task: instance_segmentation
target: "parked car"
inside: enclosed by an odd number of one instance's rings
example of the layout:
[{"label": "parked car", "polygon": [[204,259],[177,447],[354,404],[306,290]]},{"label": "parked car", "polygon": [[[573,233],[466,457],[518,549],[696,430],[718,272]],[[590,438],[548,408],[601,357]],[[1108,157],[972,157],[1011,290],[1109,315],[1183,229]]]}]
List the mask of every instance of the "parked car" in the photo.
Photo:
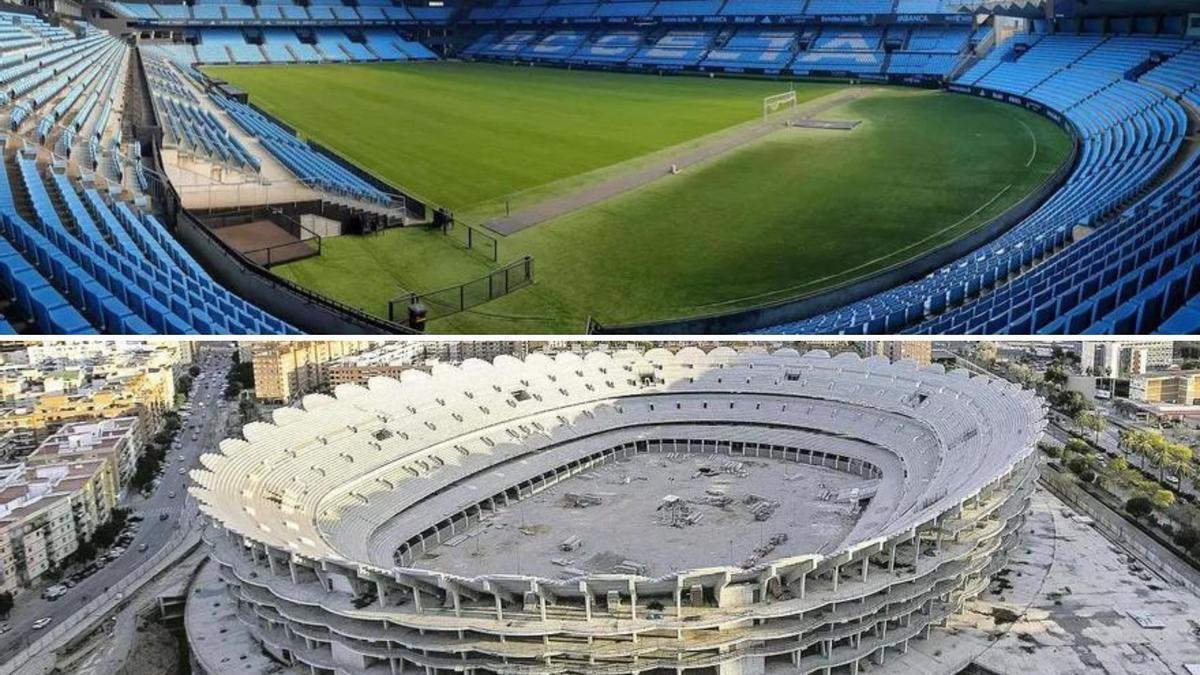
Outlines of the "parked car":
[{"label": "parked car", "polygon": [[32,627],[36,630],[40,630],[48,626],[53,620],[52,618],[46,617],[35,621]]}]

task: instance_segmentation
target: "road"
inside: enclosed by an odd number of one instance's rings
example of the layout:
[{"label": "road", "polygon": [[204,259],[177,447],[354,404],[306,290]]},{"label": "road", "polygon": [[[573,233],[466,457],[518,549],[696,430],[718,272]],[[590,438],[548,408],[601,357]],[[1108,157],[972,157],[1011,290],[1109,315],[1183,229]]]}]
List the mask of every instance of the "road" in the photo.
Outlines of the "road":
[{"label": "road", "polygon": [[[190,416],[181,412],[182,425],[177,437],[180,445],[169,448],[157,489],[147,499],[136,493],[127,496],[120,504],[145,517],[124,554],[72,588],[64,596],[53,602],[40,598],[41,588],[28,590],[17,597],[14,609],[6,622],[11,630],[0,636],[0,664],[6,661],[39,637],[40,631],[34,630],[32,624],[43,617],[52,619],[51,627],[60,625],[91,600],[97,597],[152,556],[170,541],[172,534],[183,526],[191,524],[198,514],[195,504],[186,495],[187,475],[179,473],[181,468],[188,470],[197,465],[199,456],[212,449],[225,434],[228,411],[222,397],[226,384],[226,373],[232,362],[232,346],[221,343],[204,343],[195,362],[200,368],[188,399],[191,410]],[[166,520],[160,520],[160,513],[168,516]],[[138,550],[143,543],[147,546],[145,551]]]},{"label": "road", "polygon": [[[1049,423],[1046,430],[1047,434],[1062,445],[1077,434],[1097,445],[1110,457],[1125,456],[1133,467],[1142,468],[1144,462],[1143,458],[1126,454],[1120,447],[1120,433],[1126,429],[1135,429],[1156,430],[1156,429],[1135,423],[1117,412],[1109,401],[1098,399],[1094,401],[1096,412],[1102,415],[1108,424],[1098,437],[1094,432],[1077,430],[1072,422],[1056,411],[1051,410]],[[959,363],[976,373],[992,375],[996,377],[1004,377],[1000,374],[989,370],[982,365],[969,359],[963,354],[957,354]],[[1200,496],[1200,491],[1195,483],[1189,482],[1187,484],[1170,487],[1173,491],[1194,497]],[[1157,479],[1157,469],[1145,462],[1148,473]]]}]

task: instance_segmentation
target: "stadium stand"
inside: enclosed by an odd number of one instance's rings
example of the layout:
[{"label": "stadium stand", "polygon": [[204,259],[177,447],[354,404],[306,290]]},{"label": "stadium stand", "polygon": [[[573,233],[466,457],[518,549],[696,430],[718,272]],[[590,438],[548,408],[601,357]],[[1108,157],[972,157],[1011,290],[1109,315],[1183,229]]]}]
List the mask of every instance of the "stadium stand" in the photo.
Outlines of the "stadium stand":
[{"label": "stadium stand", "polygon": [[[149,211],[128,201],[120,183],[128,160],[115,110],[131,53],[123,43],[88,28],[79,38],[31,18],[0,13],[0,24],[6,37],[35,25],[54,38],[47,45],[16,53],[36,69],[3,72],[12,109],[10,135],[4,141],[4,166],[0,174],[0,287],[5,295],[3,330],[55,334],[109,333],[122,334],[263,334],[296,332],[291,327],[232,294],[215,282]],[[251,159],[228,141],[217,122],[194,107],[177,79],[153,67],[148,77],[160,81],[163,92],[155,100],[174,131],[213,153],[228,153],[243,162]],[[71,160],[82,169],[69,170]]]},{"label": "stadium stand", "polygon": [[212,101],[225,110],[238,125],[254,136],[274,155],[303,181],[327,190],[372,202],[387,204],[391,202],[392,198],[319,152],[315,151],[296,137],[250,107],[214,92],[211,96]]},{"label": "stadium stand", "polygon": [[[763,672],[764,654],[781,657],[778,672],[856,672],[862,662],[963,609],[959,599],[983,592],[1017,542],[1037,476],[1037,445],[1048,414],[1042,399],[1008,381],[904,361],[791,350],[753,354],[722,347],[707,353],[695,349],[498,357],[491,363],[475,359],[360,385],[340,384],[331,395],[311,394],[218,444],[191,473],[191,491],[207,521],[205,540],[240,610],[222,632],[244,630],[268,650],[287,651],[298,666],[367,673],[369,660],[397,673],[455,664],[481,672],[593,673],[598,651],[606,657],[602,672],[633,673],[645,666],[644,643],[650,641],[679,672]],[[625,465],[625,480],[607,480],[605,501],[617,501],[645,483],[629,485],[628,468],[638,455],[694,472],[692,461],[766,464],[790,481],[815,465],[872,481],[854,529],[844,536],[823,532],[821,549],[765,552],[738,563],[724,534],[692,537],[700,565],[639,551],[640,568],[563,569],[547,561],[545,575],[525,556],[525,567],[486,554],[469,574],[446,563],[455,548],[510,510],[531,515],[574,475],[594,486],[610,462]],[[649,612],[662,636],[632,639],[614,628]],[[518,642],[504,632],[517,621],[547,637]],[[767,575],[792,594],[785,600],[763,599]],[[321,648],[307,648],[295,635],[322,634]],[[363,613],[353,599],[366,591],[378,598]],[[462,653],[460,634],[468,625],[476,648]],[[907,613],[885,631],[874,629],[893,612]],[[266,613],[285,629],[258,630]]]},{"label": "stadium stand", "polygon": [[1179,154],[1190,125],[1182,100],[1200,84],[1200,70],[1190,68],[1196,45],[1186,41],[1135,36],[1045,35],[1021,39],[976,64],[956,81],[960,90],[994,90],[1025,97],[1059,111],[1080,137],[1081,155],[1067,183],[1028,218],[971,255],[927,277],[804,321],[778,326],[768,332],[860,333],[895,332],[967,334],[1000,333],[1148,333],[1160,330],[1189,333],[1200,328],[1191,300],[1200,290],[1197,261],[1200,214],[1200,162],[1192,149],[1168,180],[1149,188]]},{"label": "stadium stand", "polygon": [[[890,77],[943,80],[972,55],[972,45],[986,39],[986,32],[962,26],[878,27],[740,28],[735,30],[698,28],[694,24],[686,27],[548,30],[524,29],[483,31],[459,53],[469,58],[606,66],[626,65],[632,68],[667,70],[691,69],[776,74],[787,72],[802,76],[835,76],[886,79]],[[771,9],[764,7],[732,8],[732,12],[784,11],[778,3]],[[654,17],[668,21],[685,17],[684,13],[662,14],[656,8]],[[631,1],[602,4],[622,6],[603,11],[631,11]],[[670,8],[669,12],[693,11],[693,3],[685,2],[686,7]],[[728,2],[721,13],[731,14]]]}]

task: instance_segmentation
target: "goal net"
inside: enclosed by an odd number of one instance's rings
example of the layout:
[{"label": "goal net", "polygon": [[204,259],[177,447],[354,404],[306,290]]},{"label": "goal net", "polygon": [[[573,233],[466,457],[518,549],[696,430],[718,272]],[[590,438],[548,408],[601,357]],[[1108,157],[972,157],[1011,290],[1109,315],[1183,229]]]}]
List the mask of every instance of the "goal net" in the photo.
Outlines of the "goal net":
[{"label": "goal net", "polygon": [[797,104],[796,92],[793,90],[788,92],[764,97],[763,102],[763,120],[766,121],[770,115],[783,111],[789,112],[795,108]]}]

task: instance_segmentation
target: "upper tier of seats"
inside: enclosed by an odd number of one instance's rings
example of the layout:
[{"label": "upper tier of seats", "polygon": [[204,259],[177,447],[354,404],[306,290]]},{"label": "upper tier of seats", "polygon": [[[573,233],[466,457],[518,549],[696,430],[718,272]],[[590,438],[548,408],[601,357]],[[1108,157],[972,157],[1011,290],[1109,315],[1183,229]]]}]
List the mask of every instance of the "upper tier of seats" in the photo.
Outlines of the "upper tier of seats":
[{"label": "upper tier of seats", "polygon": [[218,64],[303,63],[432,60],[437,56],[422,44],[405,38],[392,27],[379,27],[367,28],[351,33],[336,27],[317,28],[311,32],[311,37],[302,37],[294,29],[285,27],[261,28],[261,39],[254,40],[239,28],[205,28],[197,30],[197,43],[155,45],[166,51],[172,59],[187,63]]},{"label": "upper tier of seats", "polygon": [[[603,66],[622,65],[633,68],[674,69],[693,68],[734,72],[793,73],[798,75],[911,76],[945,78],[968,56],[974,30],[962,26],[928,27],[847,28],[839,25],[817,28],[747,27],[729,30],[696,27],[663,29],[643,28],[596,29],[560,28],[485,32],[460,53],[469,58],[521,60]],[[885,42],[895,48],[890,52],[885,49]]]},{"label": "upper tier of seats", "polygon": [[1200,109],[1200,45],[1192,41],[1141,36],[1033,35],[1010,40],[963,73],[955,84],[1023,96],[1060,112],[1079,137],[1080,157],[1065,185],[1029,216],[997,239],[926,277],[807,320],[778,326],[767,333],[873,333],[896,332],[966,334],[1195,332],[1200,325],[1200,231],[1200,157],[1191,149],[1174,168],[1189,129],[1188,106],[1194,117]]},{"label": "upper tier of seats", "polygon": [[452,18],[451,7],[415,6],[410,7],[389,2],[359,2],[355,8],[341,3],[314,3],[304,6],[290,2],[261,2],[253,5],[232,1],[222,2],[207,2],[190,5],[178,3],[155,3],[109,2],[108,6],[117,14],[139,22],[160,25],[220,25],[309,24],[405,24],[424,23],[445,24]]},{"label": "upper tier of seats", "polygon": [[711,20],[744,17],[813,17],[820,19],[831,17],[918,15],[958,15],[961,4],[948,0],[498,0],[459,11],[452,7],[378,0],[346,4],[338,0],[301,4],[285,0],[249,4],[232,0],[204,1],[193,5],[170,3],[141,3],[110,0],[107,5],[116,14],[141,23],[158,25],[373,24],[445,24],[456,20],[479,23],[515,23],[593,21],[601,19],[644,20],[700,19]]}]

